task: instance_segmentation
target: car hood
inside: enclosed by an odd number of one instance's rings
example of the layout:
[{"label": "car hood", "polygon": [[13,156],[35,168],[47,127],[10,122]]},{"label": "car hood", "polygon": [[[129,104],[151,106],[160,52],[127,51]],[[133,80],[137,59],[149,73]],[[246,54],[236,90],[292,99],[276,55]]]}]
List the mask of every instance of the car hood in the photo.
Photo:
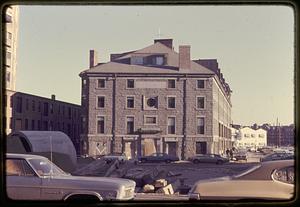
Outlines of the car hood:
[{"label": "car hood", "polygon": [[119,178],[101,177],[97,177],[77,176],[73,176],[69,175],[71,176],[56,176],[43,179],[46,180],[52,180],[52,183],[56,183],[56,185],[60,183],[63,185],[69,185],[81,187],[97,187],[102,186],[100,187],[118,188],[122,186],[129,187],[135,187],[135,181],[127,179]]},{"label": "car hood", "polygon": [[257,199],[261,198],[266,199],[290,199],[293,195],[294,189],[293,191],[294,185],[288,185],[277,182],[261,180],[226,180],[222,181],[210,182],[206,180],[206,182],[200,183],[196,186],[193,189],[190,193],[199,193],[201,199],[214,199],[212,200],[219,199],[224,200],[228,199],[232,200],[239,199],[252,198]]}]

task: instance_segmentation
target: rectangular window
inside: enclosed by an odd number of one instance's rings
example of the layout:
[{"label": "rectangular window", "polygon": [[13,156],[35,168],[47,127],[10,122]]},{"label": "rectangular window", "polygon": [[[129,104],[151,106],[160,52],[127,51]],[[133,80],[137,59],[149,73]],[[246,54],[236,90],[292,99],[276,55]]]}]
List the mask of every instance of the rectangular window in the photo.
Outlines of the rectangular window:
[{"label": "rectangular window", "polygon": [[34,130],[35,130],[35,120],[32,120],[31,123],[31,129]]},{"label": "rectangular window", "polygon": [[46,130],[47,132],[48,128],[48,122],[47,121],[43,121],[43,130]]},{"label": "rectangular window", "polygon": [[175,134],[175,117],[168,117],[168,134]]},{"label": "rectangular window", "polygon": [[168,108],[175,108],[176,106],[176,101],[175,97],[169,97],[167,98],[168,102]]},{"label": "rectangular window", "polygon": [[69,108],[68,106],[68,118],[71,119],[71,114],[72,116],[71,110],[70,106]]},{"label": "rectangular window", "polygon": [[204,82],[205,84],[204,80],[197,80],[197,88],[204,88],[205,87]]},{"label": "rectangular window", "polygon": [[25,130],[28,130],[29,126],[28,121],[28,119],[25,119]]},{"label": "rectangular window", "polygon": [[35,111],[35,102],[36,101],[32,100],[32,111]]},{"label": "rectangular window", "polygon": [[9,82],[10,82],[10,76],[11,76],[9,71],[6,71],[6,81]]},{"label": "rectangular window", "polygon": [[98,88],[105,88],[105,79],[98,79]]},{"label": "rectangular window", "polygon": [[17,97],[16,103],[17,101],[16,106],[16,110],[18,113],[22,113],[22,97]]},{"label": "rectangular window", "polygon": [[147,124],[152,125],[156,125],[157,123],[157,117],[155,116],[145,116],[144,123]]},{"label": "rectangular window", "polygon": [[6,42],[7,46],[11,46],[12,37],[12,33],[8,32],[7,31]]},{"label": "rectangular window", "polygon": [[53,114],[54,110],[53,104],[51,102],[50,107],[50,113]]},{"label": "rectangular window", "polygon": [[163,65],[164,63],[164,57],[160,56],[159,56],[155,58],[155,64],[158,65]]},{"label": "rectangular window", "polygon": [[38,120],[38,130],[41,130],[41,122],[42,121]]},{"label": "rectangular window", "polygon": [[133,134],[134,132],[134,117],[127,117],[126,123],[127,127],[127,134]]},{"label": "rectangular window", "polygon": [[134,88],[134,79],[128,79],[127,82],[127,88]]},{"label": "rectangular window", "polygon": [[98,108],[104,108],[105,106],[105,97],[103,96],[98,96],[98,99],[97,104]]},{"label": "rectangular window", "polygon": [[205,121],[204,117],[197,117],[197,134],[204,134],[205,132]]},{"label": "rectangular window", "polygon": [[197,108],[200,109],[204,109],[205,105],[205,98],[203,97],[197,97]]},{"label": "rectangular window", "polygon": [[38,112],[41,112],[41,102],[39,102],[38,105]]},{"label": "rectangular window", "polygon": [[176,87],[175,83],[176,85],[176,81],[173,79],[169,79],[168,82],[168,88],[175,88]]},{"label": "rectangular window", "polygon": [[138,65],[143,65],[144,61],[144,58],[139,56],[135,56],[131,57],[131,64]]},{"label": "rectangular window", "polygon": [[134,108],[134,97],[127,97],[127,108]]},{"label": "rectangular window", "polygon": [[29,101],[30,100],[26,99],[25,106],[26,110],[29,110]]},{"label": "rectangular window", "polygon": [[104,120],[104,116],[98,116],[97,121],[97,133],[100,134],[104,134],[104,129],[105,125],[104,127],[105,121]]},{"label": "rectangular window", "polygon": [[43,110],[44,108],[43,113],[44,116],[48,116],[49,104],[46,102],[44,102],[44,107]]}]

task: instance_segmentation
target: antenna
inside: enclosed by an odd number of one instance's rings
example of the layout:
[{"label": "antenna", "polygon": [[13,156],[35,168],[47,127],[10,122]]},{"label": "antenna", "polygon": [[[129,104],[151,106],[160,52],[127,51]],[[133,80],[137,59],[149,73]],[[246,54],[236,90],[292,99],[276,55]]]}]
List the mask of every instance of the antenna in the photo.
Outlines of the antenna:
[{"label": "antenna", "polygon": [[160,28],[158,28],[158,34],[157,35],[159,40],[163,35],[163,33],[162,35]]}]

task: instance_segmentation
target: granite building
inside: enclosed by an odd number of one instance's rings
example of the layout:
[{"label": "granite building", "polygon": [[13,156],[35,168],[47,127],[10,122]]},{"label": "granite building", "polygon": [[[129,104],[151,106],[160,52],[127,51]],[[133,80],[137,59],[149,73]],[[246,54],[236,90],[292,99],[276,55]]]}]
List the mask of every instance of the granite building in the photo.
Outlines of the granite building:
[{"label": "granite building", "polygon": [[109,63],[98,63],[96,51],[90,50],[90,67],[79,74],[82,80],[82,132],[81,136],[84,152],[92,156],[114,152],[125,152],[130,158],[142,155],[148,155],[155,152],[165,152],[185,159],[196,154],[215,153],[219,154],[231,147],[231,133],[230,129],[232,105],[230,99],[231,91],[220,70],[216,59],[205,59],[191,60],[190,45],[179,45],[179,52],[174,51],[172,39],[156,39],[152,45],[139,50],[115,54],[111,54]]}]

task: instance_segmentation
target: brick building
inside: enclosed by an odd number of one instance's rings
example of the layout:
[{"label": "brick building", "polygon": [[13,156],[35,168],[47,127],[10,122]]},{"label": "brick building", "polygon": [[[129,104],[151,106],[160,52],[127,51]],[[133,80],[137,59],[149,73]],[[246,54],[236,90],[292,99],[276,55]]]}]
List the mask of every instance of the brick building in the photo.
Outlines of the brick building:
[{"label": "brick building", "polygon": [[109,63],[98,63],[96,51],[90,50],[90,68],[80,73],[82,80],[82,108],[83,112],[82,121],[83,132],[81,136],[84,152],[92,156],[113,152],[124,152],[130,157],[149,154],[155,152],[164,152],[175,155],[183,159],[196,154],[205,153],[223,153],[225,149],[231,147],[231,134],[230,130],[231,116],[231,104],[230,97],[231,91],[218,67],[217,59],[195,60],[190,59],[190,45],[179,46],[179,52],[174,52],[172,39],[156,39],[152,45],[139,50],[116,54],[111,54]]},{"label": "brick building", "polygon": [[279,147],[284,146],[294,146],[295,132],[295,130],[294,125],[277,126],[273,126],[265,124],[264,127],[267,131],[267,140],[268,146],[275,146]]},{"label": "brick building", "polygon": [[6,107],[11,109],[12,113],[12,117],[10,118],[8,128],[12,131],[22,130],[39,131],[61,131],[68,135],[71,139],[75,147],[78,155],[80,152],[80,135],[81,125],[80,121],[81,113],[81,106],[57,100],[56,100],[54,94],[50,99],[25,93],[9,91],[11,95],[7,102]]}]

